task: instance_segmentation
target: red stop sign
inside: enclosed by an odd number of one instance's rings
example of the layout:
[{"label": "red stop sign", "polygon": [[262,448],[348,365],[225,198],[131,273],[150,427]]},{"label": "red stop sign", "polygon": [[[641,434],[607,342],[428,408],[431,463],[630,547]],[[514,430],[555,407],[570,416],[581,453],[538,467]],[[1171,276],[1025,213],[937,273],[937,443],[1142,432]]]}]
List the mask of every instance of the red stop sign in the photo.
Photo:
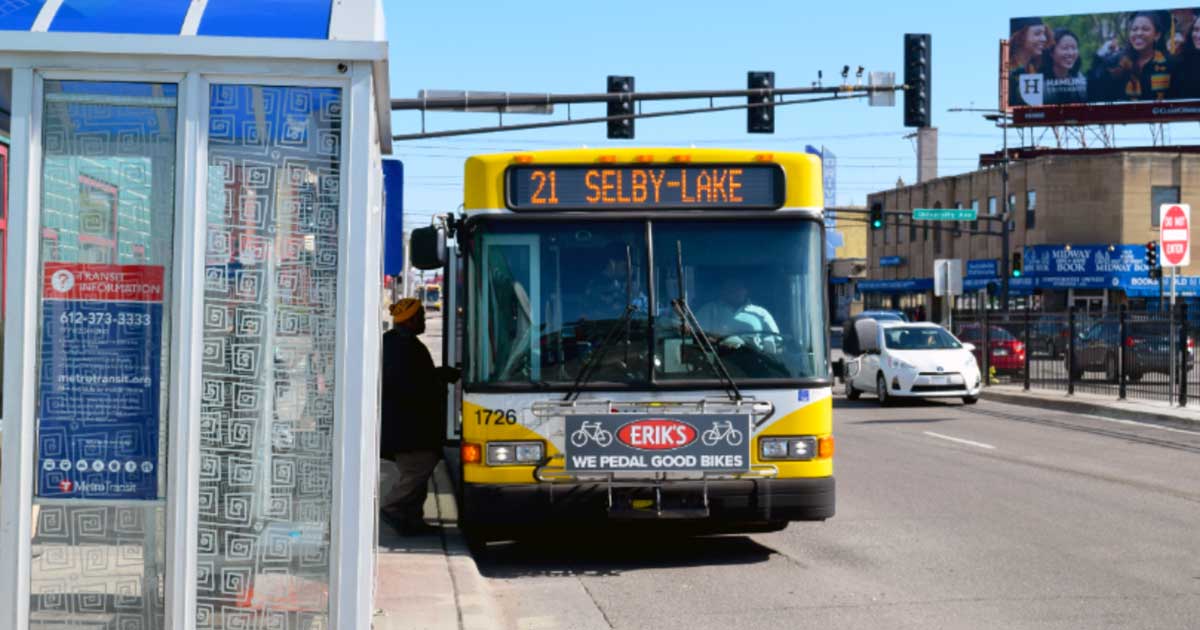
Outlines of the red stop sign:
[{"label": "red stop sign", "polygon": [[1161,236],[1161,252],[1163,259],[1163,266],[1179,266],[1188,264],[1190,259],[1189,250],[1189,236],[1190,230],[1188,212],[1179,205],[1171,205],[1166,209],[1161,218],[1160,232]]}]

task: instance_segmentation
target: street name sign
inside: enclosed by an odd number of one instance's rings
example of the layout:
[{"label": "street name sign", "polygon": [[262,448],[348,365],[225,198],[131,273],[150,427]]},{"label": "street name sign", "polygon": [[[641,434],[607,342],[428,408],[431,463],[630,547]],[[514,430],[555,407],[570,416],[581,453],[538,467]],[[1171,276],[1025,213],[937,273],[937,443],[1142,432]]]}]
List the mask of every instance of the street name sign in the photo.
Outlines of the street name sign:
[{"label": "street name sign", "polygon": [[1160,241],[1161,267],[1181,267],[1190,265],[1190,204],[1162,204],[1160,208]]},{"label": "street name sign", "polygon": [[971,221],[977,219],[977,210],[973,208],[917,208],[912,210],[912,220],[939,221]]}]

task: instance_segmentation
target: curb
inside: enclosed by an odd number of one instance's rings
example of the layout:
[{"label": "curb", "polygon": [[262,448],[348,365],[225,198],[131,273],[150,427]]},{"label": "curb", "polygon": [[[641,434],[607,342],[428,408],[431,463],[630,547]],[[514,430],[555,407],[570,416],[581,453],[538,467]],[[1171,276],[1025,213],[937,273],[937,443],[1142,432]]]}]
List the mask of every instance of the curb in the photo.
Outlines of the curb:
[{"label": "curb", "polygon": [[1152,411],[1135,411],[1101,403],[1074,399],[1066,396],[1056,398],[995,391],[990,388],[985,388],[982,396],[984,400],[1021,406],[1034,407],[1059,411],[1094,415],[1121,420],[1144,421],[1181,424],[1191,426],[1197,425],[1198,421],[1172,414]]},{"label": "curb", "polygon": [[497,630],[502,628],[500,610],[490,588],[481,574],[458,525],[458,515],[454,488],[444,461],[437,466],[431,481],[436,497],[436,502],[439,520],[442,526],[442,544],[454,589],[454,595],[459,617],[459,627],[463,630]]}]

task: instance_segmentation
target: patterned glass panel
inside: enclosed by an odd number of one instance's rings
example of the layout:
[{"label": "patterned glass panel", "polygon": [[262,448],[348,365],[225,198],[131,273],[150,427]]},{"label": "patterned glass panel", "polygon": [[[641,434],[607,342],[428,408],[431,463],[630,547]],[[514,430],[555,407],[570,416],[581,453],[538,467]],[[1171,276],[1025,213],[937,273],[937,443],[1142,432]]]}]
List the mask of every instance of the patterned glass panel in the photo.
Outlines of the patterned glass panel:
[{"label": "patterned glass panel", "polygon": [[42,317],[39,334],[39,399],[30,618],[30,628],[113,628],[146,630],[162,628],[164,596],[164,494],[168,407],[170,317],[175,201],[176,85],[162,84],[45,81],[42,189]]},{"label": "patterned glass panel", "polygon": [[334,369],[340,188],[341,95],[339,89],[216,85],[210,94],[208,235],[204,311],[203,383],[197,628],[328,628],[334,410]]}]

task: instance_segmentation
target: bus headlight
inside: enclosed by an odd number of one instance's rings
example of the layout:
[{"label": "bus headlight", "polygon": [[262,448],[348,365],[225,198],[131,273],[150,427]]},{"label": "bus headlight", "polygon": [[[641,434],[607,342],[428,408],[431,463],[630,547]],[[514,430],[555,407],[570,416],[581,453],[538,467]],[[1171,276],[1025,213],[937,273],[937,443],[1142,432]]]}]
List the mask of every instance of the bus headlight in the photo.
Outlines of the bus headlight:
[{"label": "bus headlight", "polygon": [[790,437],[765,437],[759,439],[759,452],[761,460],[788,460],[805,461],[814,459],[817,455],[817,439],[812,436],[792,436]]},{"label": "bus headlight", "polygon": [[491,466],[518,465],[536,464],[543,459],[545,450],[543,442],[537,441],[529,441],[527,442],[492,442],[487,445],[487,464]]}]

